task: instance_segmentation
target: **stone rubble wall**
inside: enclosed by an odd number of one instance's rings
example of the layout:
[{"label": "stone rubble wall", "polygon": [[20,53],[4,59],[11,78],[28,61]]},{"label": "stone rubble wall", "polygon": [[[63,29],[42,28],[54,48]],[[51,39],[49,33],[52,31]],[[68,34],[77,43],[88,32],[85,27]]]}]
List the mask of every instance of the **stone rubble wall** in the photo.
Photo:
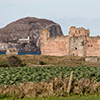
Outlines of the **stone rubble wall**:
[{"label": "stone rubble wall", "polygon": [[8,48],[6,54],[7,55],[18,55],[18,50],[17,52],[16,48]]},{"label": "stone rubble wall", "polygon": [[99,60],[100,59],[96,56],[92,57],[94,56],[87,56],[89,57],[85,57],[85,61],[90,62],[98,62]]}]

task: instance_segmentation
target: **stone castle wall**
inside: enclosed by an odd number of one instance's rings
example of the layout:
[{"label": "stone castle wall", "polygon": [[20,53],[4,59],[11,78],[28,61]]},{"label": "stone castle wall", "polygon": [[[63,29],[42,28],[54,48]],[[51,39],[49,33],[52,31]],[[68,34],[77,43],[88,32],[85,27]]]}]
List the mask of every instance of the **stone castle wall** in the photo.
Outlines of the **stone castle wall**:
[{"label": "stone castle wall", "polygon": [[98,37],[92,38],[91,37],[89,38],[88,39],[86,46],[86,56],[99,56],[100,58],[100,39]]},{"label": "stone castle wall", "polygon": [[44,55],[62,56],[72,55],[75,56],[100,56],[100,38],[99,36],[95,37],[89,37],[90,31],[89,33],[89,29],[79,28],[71,27],[69,32],[69,36],[62,36],[52,37],[52,39],[49,35],[49,32],[45,29],[43,29],[41,36],[41,54]]},{"label": "stone castle wall", "polygon": [[43,30],[42,34],[41,35],[41,54],[44,55],[52,55],[56,56],[69,55],[69,44],[68,46],[69,42],[68,44],[69,40],[68,42],[69,38],[70,37],[66,37],[62,36],[61,37],[57,36],[56,38],[54,37],[49,37],[49,32],[47,30]]},{"label": "stone castle wall", "polygon": [[68,49],[69,45],[68,47],[68,41],[69,39],[68,38],[58,37],[59,38],[49,39],[48,39],[46,44],[46,48],[45,51],[46,49],[46,54],[49,55],[53,55],[57,56],[68,55],[69,53],[69,47]]}]

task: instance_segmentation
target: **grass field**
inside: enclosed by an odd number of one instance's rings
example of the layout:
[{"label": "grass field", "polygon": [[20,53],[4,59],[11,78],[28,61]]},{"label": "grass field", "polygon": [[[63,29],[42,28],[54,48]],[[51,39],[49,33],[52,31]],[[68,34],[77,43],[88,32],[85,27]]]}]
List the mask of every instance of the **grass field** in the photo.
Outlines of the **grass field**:
[{"label": "grass field", "polygon": [[[100,95],[94,95],[84,96],[80,96],[79,95],[75,96],[63,97],[49,97],[43,98],[37,97],[33,99],[25,97],[26,98],[21,99],[14,99],[16,100],[100,100]],[[14,100],[13,98],[8,96],[8,97],[4,95],[2,95],[1,97],[0,95],[0,100]]]},{"label": "grass field", "polygon": [[[24,64],[25,62],[27,66],[37,66],[37,67],[41,65],[46,66],[46,65],[49,66],[66,66],[64,67],[68,66],[72,66],[85,65],[100,66],[100,63],[96,62],[98,63],[90,62],[86,62],[84,61],[84,57],[72,56],[50,56],[36,55],[18,55],[17,57],[21,59]],[[11,57],[8,55],[0,55],[0,64],[8,63],[7,62],[8,57]]]}]

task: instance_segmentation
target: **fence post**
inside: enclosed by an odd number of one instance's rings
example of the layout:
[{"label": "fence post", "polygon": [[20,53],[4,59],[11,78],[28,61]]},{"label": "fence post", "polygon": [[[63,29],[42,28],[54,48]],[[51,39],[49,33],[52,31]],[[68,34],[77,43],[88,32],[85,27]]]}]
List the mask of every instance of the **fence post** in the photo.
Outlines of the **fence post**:
[{"label": "fence post", "polygon": [[69,96],[69,94],[71,89],[71,85],[73,80],[73,76],[74,72],[72,70],[71,73],[68,85],[67,92]]},{"label": "fence post", "polygon": [[53,91],[54,85],[54,81],[52,79],[52,82],[50,84],[50,89],[49,93],[50,95],[53,94],[54,90]]}]

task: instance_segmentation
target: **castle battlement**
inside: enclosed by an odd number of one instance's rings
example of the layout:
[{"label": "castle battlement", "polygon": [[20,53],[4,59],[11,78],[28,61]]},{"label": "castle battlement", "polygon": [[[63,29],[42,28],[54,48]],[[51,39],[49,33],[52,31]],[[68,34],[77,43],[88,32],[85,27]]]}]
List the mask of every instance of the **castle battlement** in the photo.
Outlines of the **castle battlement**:
[{"label": "castle battlement", "polygon": [[77,28],[73,26],[70,28],[69,35],[69,37],[76,36],[84,36],[89,37],[90,32],[89,29],[84,29],[83,27],[79,28]]},{"label": "castle battlement", "polygon": [[62,56],[68,56],[66,55],[71,56],[69,55],[73,56],[71,55],[76,56],[99,56],[100,58],[100,38],[99,36],[93,37],[88,36],[90,35],[90,33],[89,29],[86,29],[82,27],[81,28],[77,28],[73,26],[72,26],[69,31],[69,35],[68,36],[64,36],[50,37],[50,34],[48,30],[44,29],[42,30],[41,39],[41,54],[44,55]]}]

